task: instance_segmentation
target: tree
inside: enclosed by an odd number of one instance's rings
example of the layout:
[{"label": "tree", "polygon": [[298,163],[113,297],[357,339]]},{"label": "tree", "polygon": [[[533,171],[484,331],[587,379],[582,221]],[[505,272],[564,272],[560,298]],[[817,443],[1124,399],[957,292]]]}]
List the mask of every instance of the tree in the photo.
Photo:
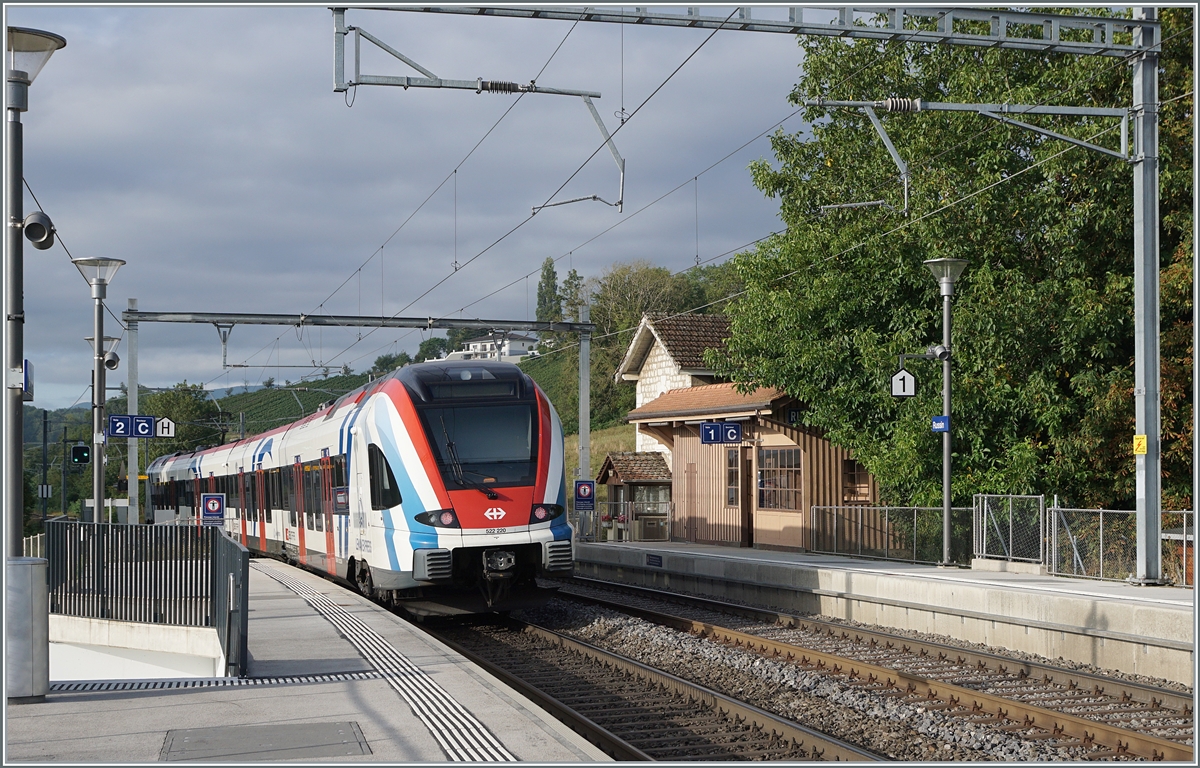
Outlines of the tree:
[{"label": "tree", "polygon": [[416,362],[422,362],[428,360],[434,360],[443,356],[450,350],[448,340],[443,337],[432,337],[421,342],[416,355]]},{"label": "tree", "polygon": [[371,370],[373,373],[382,374],[390,372],[413,361],[407,351],[400,351],[399,353],[382,355],[376,359]]},{"label": "tree", "polygon": [[537,288],[536,320],[544,322],[557,322],[562,320],[562,300],[558,290],[557,275],[555,267],[555,260],[551,257],[547,257],[542,265],[540,278]]},{"label": "tree", "polygon": [[459,349],[469,340],[477,336],[481,333],[478,329],[466,328],[452,328],[447,330],[447,341],[449,350],[454,351]]},{"label": "tree", "polygon": [[576,322],[580,322],[582,306],[587,303],[587,299],[584,288],[584,281],[577,271],[572,268],[563,282],[560,292],[562,303],[563,317]]},{"label": "tree", "polygon": [[352,371],[349,364],[343,364],[340,373],[344,376],[352,375]]},{"label": "tree", "polygon": [[191,451],[202,445],[212,445],[219,442],[221,432],[218,419],[220,411],[201,384],[188,384],[185,380],[172,388],[147,395],[139,409],[144,413],[171,419],[176,425],[175,437],[147,440],[147,463],[160,456],[180,451]]},{"label": "tree", "polygon": [[273,388],[275,385],[275,381],[274,377],[269,377],[263,381],[263,387],[269,389]]},{"label": "tree", "polygon": [[[728,308],[732,333],[727,356],[711,355],[712,366],[743,384],[781,387],[805,403],[804,421],[853,451],[879,481],[884,499],[896,503],[937,504],[941,493],[940,437],[930,433],[928,416],[940,413],[940,371],[922,360],[910,364],[920,384],[916,398],[894,401],[886,387],[900,353],[920,351],[941,339],[941,304],[936,284],[921,261],[944,256],[969,260],[954,298],[954,503],[965,504],[975,492],[1056,493],[1075,506],[1127,507],[1132,504],[1132,181],[1128,166],[1105,155],[963,113],[927,111],[880,116],[894,144],[913,172],[907,218],[894,165],[862,110],[810,107],[805,112],[812,133],[772,136],[776,163],[753,163],[752,180],[766,195],[778,199],[787,230],[734,260],[747,291]],[[871,100],[895,94],[941,102],[1128,105],[1130,71],[1107,58],[805,37],[802,75],[789,100]],[[1164,497],[1168,504],[1190,505],[1191,382],[1190,299],[1179,287],[1191,281],[1191,100],[1169,101],[1192,88],[1191,9],[1162,10],[1164,48],[1161,129],[1163,294],[1163,405],[1164,469]],[[1115,121],[1093,118],[1026,116],[1026,120],[1067,135],[1115,147]],[[880,199],[892,206],[830,210],[822,217],[821,206]]]}]

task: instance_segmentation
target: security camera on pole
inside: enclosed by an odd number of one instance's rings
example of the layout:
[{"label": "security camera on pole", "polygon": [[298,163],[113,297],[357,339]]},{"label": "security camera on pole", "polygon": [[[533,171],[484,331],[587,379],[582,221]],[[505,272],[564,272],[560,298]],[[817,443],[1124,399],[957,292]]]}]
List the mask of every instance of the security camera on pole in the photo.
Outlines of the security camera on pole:
[{"label": "security camera on pole", "polygon": [[92,407],[93,411],[93,523],[100,523],[100,511],[104,505],[105,437],[105,420],[104,416],[106,389],[106,369],[116,369],[118,361],[114,352],[105,350],[103,330],[104,320],[104,301],[107,285],[120,267],[127,262],[119,259],[103,258],[78,258],[71,260],[91,286],[91,293],[95,303],[93,344],[94,360]]}]

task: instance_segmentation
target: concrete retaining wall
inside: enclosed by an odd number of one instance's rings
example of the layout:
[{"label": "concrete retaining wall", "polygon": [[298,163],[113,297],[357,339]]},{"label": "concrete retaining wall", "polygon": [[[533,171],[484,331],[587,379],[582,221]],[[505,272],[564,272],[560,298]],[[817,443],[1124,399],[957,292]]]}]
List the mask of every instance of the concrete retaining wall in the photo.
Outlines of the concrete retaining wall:
[{"label": "concrete retaining wall", "polygon": [[1063,591],[1010,588],[967,580],[924,578],[864,569],[847,569],[671,552],[577,543],[575,573],[579,576],[673,590],[775,608],[787,612],[817,614],[888,627],[940,634],[974,642],[1192,684],[1194,675],[1194,612],[1171,606],[1105,599],[1069,593],[1071,582],[1064,581]]},{"label": "concrete retaining wall", "polygon": [[51,614],[49,628],[51,681],[145,679],[193,677],[219,677],[224,675],[225,661],[216,629],[116,621],[64,616]]}]

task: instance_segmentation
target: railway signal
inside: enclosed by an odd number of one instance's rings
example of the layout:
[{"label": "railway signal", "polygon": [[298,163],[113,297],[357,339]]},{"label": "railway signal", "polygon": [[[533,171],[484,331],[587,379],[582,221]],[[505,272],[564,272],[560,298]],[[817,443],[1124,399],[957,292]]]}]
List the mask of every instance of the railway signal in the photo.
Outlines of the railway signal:
[{"label": "railway signal", "polygon": [[87,445],[77,445],[71,447],[71,463],[74,465],[84,465],[91,463],[91,447]]}]

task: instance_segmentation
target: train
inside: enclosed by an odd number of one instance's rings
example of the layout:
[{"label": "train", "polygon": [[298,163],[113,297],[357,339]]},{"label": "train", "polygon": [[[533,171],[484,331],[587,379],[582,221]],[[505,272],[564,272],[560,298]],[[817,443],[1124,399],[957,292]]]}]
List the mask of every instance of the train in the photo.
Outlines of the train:
[{"label": "train", "polygon": [[274,557],[347,583],[368,597],[419,616],[503,612],[535,603],[545,594],[536,578],[573,568],[573,537],[567,514],[562,422],[544,392],[516,365],[494,361],[436,361],[408,364],[320,407],[315,413],[261,434],[219,446],[160,457],[147,467],[155,519],[219,525],[256,555]]}]

